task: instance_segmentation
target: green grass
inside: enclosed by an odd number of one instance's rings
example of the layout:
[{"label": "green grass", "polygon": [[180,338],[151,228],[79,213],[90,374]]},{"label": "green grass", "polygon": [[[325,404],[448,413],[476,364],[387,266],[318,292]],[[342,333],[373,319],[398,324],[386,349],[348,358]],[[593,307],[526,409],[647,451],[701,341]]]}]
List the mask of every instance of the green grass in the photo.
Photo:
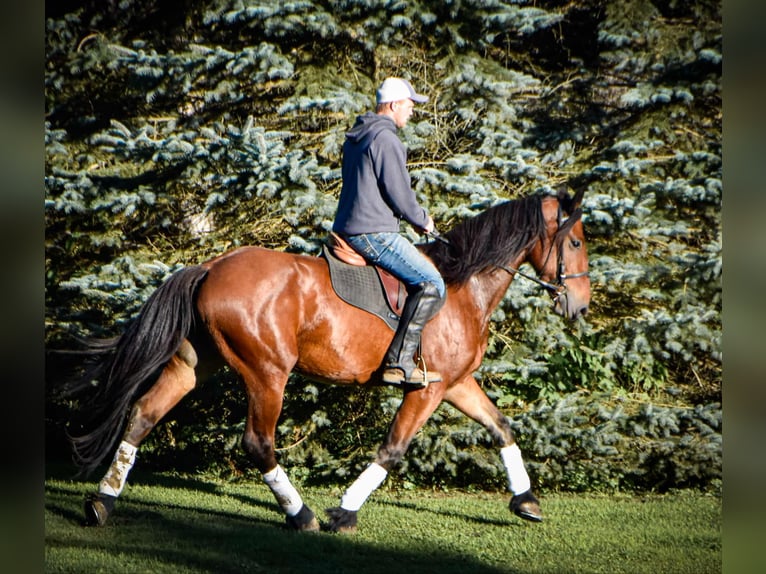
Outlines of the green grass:
[{"label": "green grass", "polygon": [[[154,474],[134,475],[133,483],[127,486],[108,525],[100,529],[81,526],[83,496],[95,490],[95,483],[47,478],[45,490],[45,572],[77,573],[119,572],[184,573],[310,572],[315,574],[429,572],[442,574],[555,573],[703,574],[721,571],[721,501],[718,497],[687,492],[658,496],[549,495],[541,498],[546,519],[538,525],[515,518],[507,509],[508,495],[497,493],[436,493],[428,491],[377,491],[360,512],[359,531],[354,535],[286,531],[269,490],[259,481],[234,483],[204,478],[177,478]],[[301,488],[305,500],[323,520],[323,509],[338,505],[341,488]]]}]

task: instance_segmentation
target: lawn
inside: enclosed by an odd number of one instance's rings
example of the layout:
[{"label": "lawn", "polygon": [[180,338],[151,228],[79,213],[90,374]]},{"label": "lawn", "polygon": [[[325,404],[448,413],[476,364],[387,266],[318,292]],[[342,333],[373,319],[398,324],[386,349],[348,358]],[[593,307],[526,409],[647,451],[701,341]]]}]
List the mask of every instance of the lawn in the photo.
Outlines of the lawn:
[{"label": "lawn", "polygon": [[[48,477],[45,484],[45,571],[66,573],[129,572],[238,574],[247,572],[339,574],[352,573],[432,572],[441,574],[554,573],[703,574],[721,572],[721,499],[715,496],[689,492],[650,496],[549,494],[541,498],[546,519],[538,524],[524,522],[507,511],[507,494],[385,490],[376,491],[361,512],[357,534],[299,533],[286,530],[268,488],[259,481],[229,481],[148,473],[137,475],[126,488],[108,525],[102,528],[82,527],[83,496],[95,489],[95,483]],[[338,504],[341,488],[303,488],[304,499],[324,520],[324,509]]]}]

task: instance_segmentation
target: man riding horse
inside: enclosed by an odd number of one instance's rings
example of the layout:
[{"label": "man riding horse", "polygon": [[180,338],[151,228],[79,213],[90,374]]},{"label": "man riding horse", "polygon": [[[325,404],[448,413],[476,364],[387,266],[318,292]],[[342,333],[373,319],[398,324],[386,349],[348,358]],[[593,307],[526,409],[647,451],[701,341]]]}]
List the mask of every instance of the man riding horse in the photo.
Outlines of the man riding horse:
[{"label": "man riding horse", "polygon": [[385,383],[421,387],[443,380],[440,374],[420,367],[414,360],[424,326],[444,304],[446,293],[445,283],[436,267],[407,239],[399,233],[401,219],[406,221],[422,232],[434,232],[434,221],[417,201],[406,166],[407,153],[395,130],[405,127],[413,112],[415,103],[425,103],[429,98],[417,93],[407,80],[392,77],[385,80],[377,91],[377,110],[360,115],[347,135],[343,148],[342,178],[343,183],[333,230],[369,262],[382,268],[398,278],[406,285],[408,294],[397,330],[385,356],[382,378]]}]

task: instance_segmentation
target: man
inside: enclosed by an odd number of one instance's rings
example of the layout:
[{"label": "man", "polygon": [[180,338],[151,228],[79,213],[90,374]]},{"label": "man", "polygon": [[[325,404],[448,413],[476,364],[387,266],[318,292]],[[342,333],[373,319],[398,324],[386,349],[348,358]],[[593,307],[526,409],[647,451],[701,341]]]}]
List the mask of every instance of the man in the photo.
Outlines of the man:
[{"label": "man", "polygon": [[441,375],[427,368],[421,369],[415,359],[424,325],[443,305],[446,294],[445,284],[437,269],[412,243],[399,233],[401,220],[405,220],[419,231],[429,233],[435,230],[433,220],[417,201],[406,165],[406,148],[397,136],[397,128],[404,128],[413,112],[415,103],[425,103],[429,98],[417,93],[408,81],[400,78],[387,78],[377,90],[376,112],[368,112],[358,117],[354,126],[347,134],[343,149],[342,177],[343,183],[333,230],[343,238],[368,261],[385,269],[403,281],[407,287],[408,295],[397,330],[384,359],[383,381],[388,384],[424,387],[431,382],[441,381]]}]

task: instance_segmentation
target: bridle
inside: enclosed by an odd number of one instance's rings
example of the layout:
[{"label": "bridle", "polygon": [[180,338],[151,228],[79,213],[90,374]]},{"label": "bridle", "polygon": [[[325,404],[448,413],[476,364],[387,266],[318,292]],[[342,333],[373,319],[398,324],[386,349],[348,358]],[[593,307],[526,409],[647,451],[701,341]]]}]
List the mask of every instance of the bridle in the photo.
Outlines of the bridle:
[{"label": "bridle", "polygon": [[[567,292],[566,280],[587,276],[589,276],[589,271],[584,271],[576,273],[566,274],[563,251],[563,239],[559,245],[557,256],[557,268],[556,283],[554,284],[534,276],[529,275],[519,270],[506,265],[496,265],[496,267],[503,270],[512,275],[518,275],[536,283],[545,289],[550,291],[556,301]],[[559,204],[557,214],[557,229],[554,238],[568,219],[563,214],[560,203]],[[543,266],[545,267],[556,242],[552,241]]]},{"label": "bridle", "polygon": [[[554,302],[567,292],[566,280],[582,277],[589,276],[589,271],[567,274],[566,272],[563,253],[563,239],[559,246],[557,257],[557,268],[556,283],[551,283],[539,278],[525,273],[515,268],[504,265],[496,264],[495,267],[504,271],[512,275],[518,275],[539,285],[553,294]],[[563,214],[560,203],[559,203],[557,215],[557,232],[553,235],[555,236],[568,219]],[[429,235],[445,244],[450,245],[449,241],[434,230]],[[555,243],[552,241],[543,266],[545,266],[552,253]]]}]

